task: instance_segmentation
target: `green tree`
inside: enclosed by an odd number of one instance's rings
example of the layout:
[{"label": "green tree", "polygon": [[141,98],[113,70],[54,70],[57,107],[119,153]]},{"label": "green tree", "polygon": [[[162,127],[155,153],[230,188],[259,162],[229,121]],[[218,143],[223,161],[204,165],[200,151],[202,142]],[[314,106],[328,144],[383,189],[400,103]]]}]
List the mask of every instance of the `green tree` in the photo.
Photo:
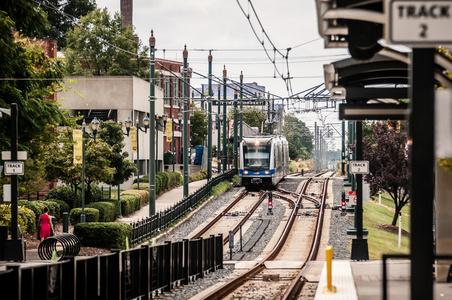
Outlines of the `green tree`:
[{"label": "green tree", "polygon": [[[64,183],[70,185],[74,196],[74,207],[77,207],[77,191],[78,187],[81,183],[82,171],[82,164],[74,164],[73,151],[74,142],[72,138],[72,129],[68,128],[59,134],[59,140],[46,147],[44,157],[45,163],[45,179],[52,180],[58,179]],[[110,161],[109,159],[112,154],[112,149],[108,144],[99,139],[95,141],[91,139],[85,139],[86,144],[85,153],[85,183],[87,184],[88,196],[86,200],[88,204],[91,196],[90,183],[106,182],[112,180],[115,169],[110,167]]]},{"label": "green tree", "polygon": [[201,108],[197,107],[196,107],[194,103],[190,105],[193,112],[193,113],[190,117],[190,122],[191,126],[190,130],[191,144],[192,146],[203,145],[203,144],[206,139],[208,128],[207,129],[207,124],[206,115]]},{"label": "green tree", "polygon": [[[243,116],[243,121],[251,127],[257,127],[260,133],[262,126],[262,122],[264,125],[263,127],[265,132],[267,128],[266,123],[266,114],[261,110],[254,107],[244,107],[242,112]],[[230,110],[227,117],[231,120],[235,119],[234,118],[234,114],[233,110]],[[240,112],[238,115],[240,119]]]},{"label": "green tree", "polygon": [[81,18],[77,26],[67,32],[66,48],[63,50],[67,58],[68,70],[71,75],[96,75],[94,76],[107,75],[111,76],[120,75],[133,75],[148,79],[148,64],[143,60],[147,55],[147,47],[144,47],[134,34],[132,26],[124,27],[118,12],[112,18],[106,9],[102,10],[96,9],[87,15]]},{"label": "green tree", "polygon": [[57,40],[58,49],[64,48],[66,45],[66,32],[71,29],[81,16],[85,16],[96,8],[96,1],[94,0],[36,0],[35,2],[47,15],[47,19],[50,25],[40,33],[35,34],[37,37],[45,39]]},{"label": "green tree", "polygon": [[[43,145],[49,144],[56,138],[53,133],[57,124],[65,124],[66,120],[59,108],[57,102],[54,97],[54,93],[60,89],[64,71],[64,67],[58,60],[49,58],[43,49],[41,41],[25,37],[33,37],[34,33],[44,31],[46,24],[45,13],[36,6],[33,1],[19,0],[5,0],[0,2],[0,43],[1,47],[0,56],[0,77],[11,79],[0,81],[0,108],[10,108],[10,103],[16,103],[18,107],[18,148],[22,151],[27,151],[28,157],[26,164],[25,175],[20,177],[20,189],[21,193],[25,187],[31,187],[33,183],[37,184],[36,176],[41,172],[43,166],[39,162],[39,157],[43,150]],[[0,132],[4,133],[0,141],[0,150],[9,151],[11,147],[9,138],[10,126],[10,117],[4,114],[0,121]]]},{"label": "green tree", "polygon": [[313,138],[312,134],[307,127],[304,122],[303,122],[293,115],[290,114],[285,116],[285,124],[283,128],[283,134],[289,142],[289,155],[292,159],[301,158],[306,160],[310,158],[313,147]]},{"label": "green tree", "polygon": [[110,157],[110,167],[115,169],[115,172],[111,180],[104,182],[116,186],[123,183],[128,180],[137,169],[132,161],[127,160],[128,154],[127,152],[123,152],[124,144],[124,135],[122,129],[122,124],[110,120],[105,122],[101,122],[99,128],[98,137],[111,146],[112,150],[112,153]]}]

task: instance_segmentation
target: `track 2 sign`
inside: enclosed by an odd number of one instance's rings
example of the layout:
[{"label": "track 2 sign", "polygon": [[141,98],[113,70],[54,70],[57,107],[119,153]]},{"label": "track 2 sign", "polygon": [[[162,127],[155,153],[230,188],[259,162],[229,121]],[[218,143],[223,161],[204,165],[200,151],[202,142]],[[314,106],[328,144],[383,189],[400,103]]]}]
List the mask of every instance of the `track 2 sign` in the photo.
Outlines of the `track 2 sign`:
[{"label": "track 2 sign", "polygon": [[387,9],[389,17],[386,36],[390,43],[418,46],[434,46],[439,44],[452,43],[452,32],[450,29],[452,26],[452,1],[412,1],[394,0],[389,2]]},{"label": "track 2 sign", "polygon": [[350,173],[355,174],[368,174],[369,172],[369,162],[367,161],[350,161],[349,165],[350,169]]}]

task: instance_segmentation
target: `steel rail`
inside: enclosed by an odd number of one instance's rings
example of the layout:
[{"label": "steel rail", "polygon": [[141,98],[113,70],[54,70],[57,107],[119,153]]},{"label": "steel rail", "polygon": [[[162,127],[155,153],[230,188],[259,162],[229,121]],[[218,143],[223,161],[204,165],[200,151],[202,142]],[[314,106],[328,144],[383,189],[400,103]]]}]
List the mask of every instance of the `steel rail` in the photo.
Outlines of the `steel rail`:
[{"label": "steel rail", "polygon": [[[225,297],[232,291],[236,289],[244,283],[250,278],[254,276],[260,272],[265,267],[265,263],[267,260],[271,260],[277,256],[282,248],[289,234],[298,212],[298,207],[302,197],[298,197],[297,201],[292,211],[290,216],[287,221],[284,229],[275,246],[265,258],[251,269],[243,274],[237,277],[201,299],[220,299]],[[308,185],[312,178],[308,178],[303,185],[301,194],[306,190]]]},{"label": "steel rail", "polygon": [[322,190],[322,199],[318,217],[316,223],[315,234],[311,248],[307,259],[302,266],[301,270],[298,275],[297,275],[283,295],[282,300],[295,299],[303,287],[306,282],[305,276],[307,271],[306,267],[308,263],[316,258],[318,253],[321,237],[323,220],[324,218],[324,211],[327,194],[328,182],[331,177],[335,174],[333,173],[330,177],[326,178]]},{"label": "steel rail", "polygon": [[235,200],[225,208],[222,213],[219,214],[201,230],[190,239],[193,240],[200,238],[203,235],[216,223],[238,203],[241,199],[245,197],[248,193],[246,190],[243,190]]}]

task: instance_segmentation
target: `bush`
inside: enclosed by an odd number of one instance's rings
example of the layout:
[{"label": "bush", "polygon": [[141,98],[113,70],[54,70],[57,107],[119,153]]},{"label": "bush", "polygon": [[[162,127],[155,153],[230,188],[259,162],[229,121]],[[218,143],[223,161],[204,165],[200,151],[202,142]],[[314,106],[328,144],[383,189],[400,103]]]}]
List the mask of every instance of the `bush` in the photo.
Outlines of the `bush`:
[{"label": "bush", "polygon": [[144,190],[126,190],[121,193],[121,195],[132,195],[140,197],[140,202],[141,200],[140,208],[142,203],[143,205],[149,201],[149,192]]},{"label": "bush", "polygon": [[178,174],[180,174],[180,172],[174,172],[170,171],[172,172],[167,172],[168,176],[168,188],[175,186],[178,186],[178,182],[179,182],[178,178]]},{"label": "bush", "polygon": [[231,180],[233,183],[238,184],[239,180],[239,176],[237,174],[233,176]]},{"label": "bush", "polygon": [[112,198],[113,199],[106,199],[103,201],[101,202],[106,202],[110,203],[114,205],[114,219],[117,219],[119,216],[119,211],[120,203],[117,199],[116,197],[116,199]]},{"label": "bush", "polygon": [[[140,177],[140,183],[142,182],[149,183],[149,175],[144,175]],[[133,183],[137,183],[137,178],[135,178],[133,182]]]},{"label": "bush", "polygon": [[123,223],[110,222],[102,223],[80,223],[74,226],[74,233],[80,240],[83,246],[104,248],[109,249],[125,249],[126,245],[125,241],[126,237],[131,240],[132,233],[132,229],[131,225]]},{"label": "bush", "polygon": [[[32,234],[36,232],[36,215],[32,210],[22,206],[18,206],[18,223],[22,232],[23,233],[27,233]],[[0,207],[0,226],[8,226],[8,230],[10,233],[11,219],[11,204],[2,204]]]},{"label": "bush", "polygon": [[[73,192],[72,191],[70,186],[62,186],[60,187],[54,188],[49,191],[44,197],[44,200],[53,199],[61,200],[68,204],[69,208],[74,208]],[[77,193],[78,200],[80,196],[80,192]]]},{"label": "bush", "polygon": [[[33,201],[23,200],[19,200],[18,202],[18,206],[26,207],[27,208],[31,210],[32,210],[35,215],[35,222],[43,212],[45,205],[45,204],[41,203],[44,201]],[[51,216],[50,210],[49,213]]]},{"label": "bush", "polygon": [[160,176],[162,179],[162,189],[160,190],[164,190],[168,188],[168,179],[169,177],[167,173],[163,172],[159,172],[158,171],[157,176]]},{"label": "bush", "polygon": [[96,202],[88,204],[86,207],[93,208],[97,209],[99,212],[99,222],[111,222],[115,220],[115,206],[113,203],[104,201],[99,201],[101,202]]},{"label": "bush", "polygon": [[207,170],[203,169],[191,175],[189,175],[189,182],[191,182],[201,180],[207,178]]},{"label": "bush", "polygon": [[[85,212],[86,222],[98,222],[99,218],[99,210],[98,210],[94,208],[85,208]],[[78,224],[80,221],[80,216],[82,211],[81,208],[75,208],[70,211],[69,218],[71,226],[72,225]]]},{"label": "bush", "polygon": [[[141,182],[141,179],[140,182],[140,190],[147,190],[148,192],[149,188],[149,184],[145,182]],[[138,183],[133,183],[132,188],[132,189],[137,190],[138,190]]]},{"label": "bush", "polygon": [[58,204],[59,206],[59,216],[62,217],[62,214],[65,212],[70,212],[70,208],[68,204],[65,201],[56,199],[49,199],[43,202],[53,202]]},{"label": "bush", "polygon": [[226,191],[230,188],[231,188],[231,185],[229,181],[225,180],[226,181],[223,181],[213,187],[212,186],[211,195],[215,196],[219,196],[222,193]]},{"label": "bush", "polygon": [[121,204],[122,215],[127,215],[141,208],[141,201],[140,196],[135,195],[131,195],[125,194],[123,196],[121,192],[121,198],[120,196]]}]

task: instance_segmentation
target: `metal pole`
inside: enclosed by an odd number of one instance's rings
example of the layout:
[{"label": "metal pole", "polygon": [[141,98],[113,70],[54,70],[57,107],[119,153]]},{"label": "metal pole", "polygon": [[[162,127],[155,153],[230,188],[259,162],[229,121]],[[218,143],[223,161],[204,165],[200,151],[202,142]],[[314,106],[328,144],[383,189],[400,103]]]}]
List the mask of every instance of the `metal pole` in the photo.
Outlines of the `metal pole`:
[{"label": "metal pole", "polygon": [[227,153],[226,134],[226,130],[227,126],[226,127],[227,116],[226,118],[227,104],[226,102],[227,98],[227,91],[226,80],[227,72],[224,65],[223,76],[223,101],[224,99],[223,106],[223,159],[223,171],[227,171],[227,163],[226,159]]},{"label": "metal pole", "polygon": [[412,48],[410,75],[411,80],[410,87],[410,104],[409,131],[412,142],[410,161],[411,171],[410,183],[411,209],[411,239],[410,243],[411,257],[411,296],[415,295],[417,299],[433,299],[433,278],[432,265],[434,261],[434,236],[433,232],[434,192],[435,185],[434,174],[435,165],[434,146],[434,85],[435,65],[434,60],[435,48]]},{"label": "metal pole", "polygon": [[80,223],[85,223],[86,218],[84,210],[85,206],[85,136],[86,132],[85,130],[85,126],[82,126],[82,204],[82,209],[80,217]]},{"label": "metal pole", "polygon": [[188,52],[185,45],[183,53],[184,71],[183,69],[184,85],[183,92],[184,106],[183,119],[184,117],[183,132],[183,169],[184,173],[183,182],[184,198],[189,197],[189,189],[188,182],[189,184],[188,175],[188,126],[189,120],[188,109],[189,111],[188,102],[188,83],[187,85],[188,79],[188,68],[187,64]]},{"label": "metal pole", "polygon": [[242,100],[243,102],[243,74],[241,71],[240,80],[240,137],[239,142],[241,142],[243,138],[243,105]]},{"label": "metal pole", "polygon": [[342,142],[342,147],[341,164],[341,175],[344,175],[345,173],[345,121],[342,121],[342,138],[341,136]]},{"label": "metal pole", "polygon": [[[11,175],[11,238],[16,241],[19,237],[18,232],[18,175]],[[13,162],[17,161],[18,152],[18,112],[16,103],[12,103],[10,106],[10,122],[11,126],[10,130],[11,136],[10,135],[11,149],[11,161]]]},{"label": "metal pole", "polygon": [[233,136],[233,168],[238,169],[238,156],[237,158],[238,150],[238,136],[237,138],[238,130],[238,124],[237,100],[238,94],[236,89],[235,88],[234,95],[234,126],[233,131],[234,129]]},{"label": "metal pole", "polygon": [[[150,217],[155,214],[155,174],[156,176],[155,167],[155,160],[153,159],[155,156],[155,129],[151,127],[149,141],[150,141],[149,168],[149,215]],[[155,125],[155,61],[155,38],[153,35],[153,30],[151,30],[151,37],[149,38],[150,52],[150,117],[150,124]]]},{"label": "metal pole", "polygon": [[221,110],[220,97],[221,87],[221,83],[218,83],[218,106],[217,125],[218,129],[217,138],[217,167],[218,173],[221,173],[221,166],[220,162],[221,152],[220,153],[221,145],[221,124],[219,116],[220,116]]},{"label": "metal pole", "polygon": [[207,178],[208,182],[211,179],[212,175],[212,58],[211,51],[209,52],[208,61],[208,115],[208,146],[207,144],[208,152],[208,159],[207,174]]},{"label": "metal pole", "polygon": [[[158,130],[159,130],[158,125],[159,123],[156,118],[155,126],[156,128],[156,140],[155,144],[156,146],[155,150],[156,154],[155,157],[155,161],[156,171],[159,172],[160,170],[158,160]],[[151,126],[150,129],[152,128]]]},{"label": "metal pole", "polygon": [[171,121],[172,127],[172,158],[173,168],[173,172],[175,172],[175,164],[176,156],[175,151],[176,151],[175,147],[174,130],[174,121],[173,117]]},{"label": "metal pole", "polygon": [[138,123],[139,121],[137,117],[136,123],[136,127],[137,145],[137,171],[137,189],[140,190],[140,171],[139,154],[139,125]]}]

